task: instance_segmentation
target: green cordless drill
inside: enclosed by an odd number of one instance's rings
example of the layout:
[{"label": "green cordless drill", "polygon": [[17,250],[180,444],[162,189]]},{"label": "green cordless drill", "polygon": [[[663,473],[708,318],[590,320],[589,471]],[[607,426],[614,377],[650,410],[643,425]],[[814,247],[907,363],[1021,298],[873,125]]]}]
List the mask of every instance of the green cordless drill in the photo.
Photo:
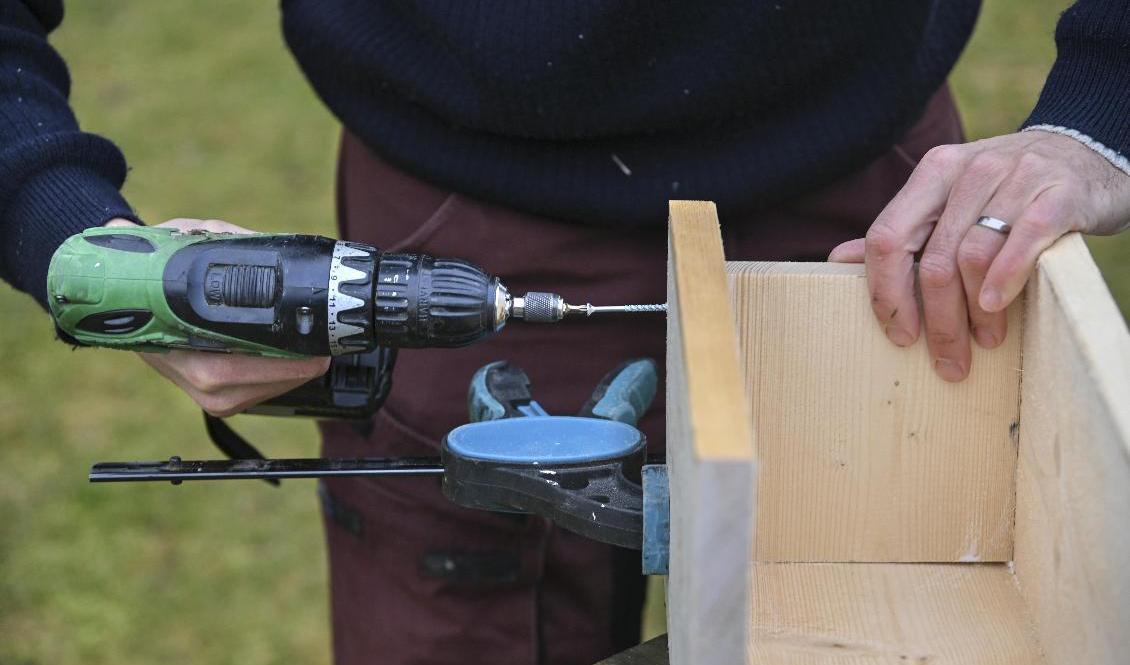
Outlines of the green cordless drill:
[{"label": "green cordless drill", "polygon": [[66,240],[53,255],[48,272],[48,299],[61,337],[76,344],[142,351],[158,351],[172,348],[257,354],[272,357],[336,356],[327,375],[256,409],[262,413],[332,417],[368,417],[384,399],[395,348],[454,347],[469,345],[499,330],[511,319],[533,322],[555,322],[569,316],[611,311],[664,311],[665,305],[592,306],[567,304],[558,294],[536,292],[515,298],[498,279],[465,260],[405,252],[384,252],[373,246],[309,235],[230,234],[143,227],[91,228]]}]

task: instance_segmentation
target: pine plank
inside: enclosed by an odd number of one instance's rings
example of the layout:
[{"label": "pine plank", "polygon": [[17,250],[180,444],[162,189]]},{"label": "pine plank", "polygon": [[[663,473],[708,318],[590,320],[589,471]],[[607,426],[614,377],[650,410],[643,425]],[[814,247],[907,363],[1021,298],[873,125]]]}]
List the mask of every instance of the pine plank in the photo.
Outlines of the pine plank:
[{"label": "pine plank", "polygon": [[1016,443],[1012,434],[1019,415],[1020,307],[1010,311],[1010,334],[1004,345],[990,352],[974,347],[972,373],[963,383],[949,384],[934,375],[924,340],[905,350],[890,344],[871,314],[863,266],[811,263],[736,262],[727,265],[749,395],[753,405],[759,473],[756,559],[763,561],[844,561],[909,562],[1006,561],[1011,558]]},{"label": "pine plank", "polygon": [[1080,236],[1066,236],[1044,254],[1028,287],[1017,492],[1015,566],[1022,593],[1031,608],[1049,663],[1111,665],[1130,662],[1130,334]]},{"label": "pine plank", "polygon": [[759,563],[755,564],[754,593],[755,609],[749,660],[750,665],[1038,665],[1043,662],[1028,616],[1012,575],[1004,564],[911,564]]},{"label": "pine plank", "polygon": [[744,661],[749,623],[748,577],[755,509],[752,430],[749,402],[744,393],[736,339],[727,289],[717,212],[713,203],[672,201],[670,208],[668,285],[667,406],[667,454],[671,496],[671,535],[668,611],[670,662],[674,665],[733,665]]}]

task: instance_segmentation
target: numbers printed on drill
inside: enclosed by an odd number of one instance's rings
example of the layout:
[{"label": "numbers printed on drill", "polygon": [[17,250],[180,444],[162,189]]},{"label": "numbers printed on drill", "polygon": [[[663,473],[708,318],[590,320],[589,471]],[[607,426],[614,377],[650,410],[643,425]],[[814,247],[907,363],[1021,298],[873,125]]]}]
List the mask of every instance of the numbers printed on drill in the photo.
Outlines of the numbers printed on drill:
[{"label": "numbers printed on drill", "polygon": [[331,355],[340,355],[346,351],[339,340],[364,331],[361,327],[338,321],[339,313],[362,307],[365,303],[360,299],[341,292],[340,284],[365,278],[365,273],[342,263],[342,259],[349,257],[363,257],[369,255],[366,251],[352,247],[346,242],[338,241],[335,245],[331,259],[328,290],[327,289],[328,338]]}]

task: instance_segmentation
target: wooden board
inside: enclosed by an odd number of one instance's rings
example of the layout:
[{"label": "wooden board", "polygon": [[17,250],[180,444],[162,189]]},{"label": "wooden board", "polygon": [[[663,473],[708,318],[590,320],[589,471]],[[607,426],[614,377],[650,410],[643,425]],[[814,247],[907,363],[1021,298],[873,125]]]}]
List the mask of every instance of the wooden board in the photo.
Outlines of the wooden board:
[{"label": "wooden board", "polygon": [[1043,662],[1023,601],[1005,564],[906,564],[760,563],[755,565],[754,594],[755,612],[748,663],[756,665],[1038,665]]},{"label": "wooden board", "polygon": [[863,266],[808,263],[746,263],[727,265],[750,396],[753,404],[759,474],[756,558],[763,561],[974,562],[1011,559],[1016,442],[1013,434],[1019,411],[1020,341],[1019,307],[1011,310],[1009,340],[993,352],[974,347],[972,373],[962,384],[946,383],[934,374],[923,340],[905,350],[890,344],[871,314]]},{"label": "wooden board", "polygon": [[1080,236],[1068,236],[1044,254],[1028,288],[1017,490],[1015,567],[1022,594],[1031,608],[1049,663],[1064,665],[1079,663],[1112,665],[1130,662],[1130,335]]},{"label": "wooden board", "polygon": [[752,451],[752,423],[739,366],[737,344],[727,290],[717,213],[712,203],[675,201],[670,207],[668,287],[667,450],[671,497],[671,540],[668,611],[670,657],[672,665],[733,665],[744,661],[749,622],[746,578],[751,554],[755,496]]}]

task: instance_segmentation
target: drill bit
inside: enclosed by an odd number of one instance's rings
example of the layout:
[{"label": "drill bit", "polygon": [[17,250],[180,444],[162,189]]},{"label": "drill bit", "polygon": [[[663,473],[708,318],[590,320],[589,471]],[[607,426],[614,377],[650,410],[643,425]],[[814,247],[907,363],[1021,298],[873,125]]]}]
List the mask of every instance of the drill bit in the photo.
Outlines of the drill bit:
[{"label": "drill bit", "polygon": [[617,305],[595,306],[590,303],[582,305],[565,305],[566,309],[566,315],[573,314],[582,314],[587,317],[594,314],[607,313],[634,313],[667,312],[667,304],[637,304]]},{"label": "drill bit", "polygon": [[600,313],[640,313],[667,312],[667,304],[639,304],[595,306],[590,303],[582,305],[567,304],[559,294],[540,292],[528,292],[524,296],[512,298],[510,316],[529,322],[557,322],[568,316],[582,315],[587,317]]}]

